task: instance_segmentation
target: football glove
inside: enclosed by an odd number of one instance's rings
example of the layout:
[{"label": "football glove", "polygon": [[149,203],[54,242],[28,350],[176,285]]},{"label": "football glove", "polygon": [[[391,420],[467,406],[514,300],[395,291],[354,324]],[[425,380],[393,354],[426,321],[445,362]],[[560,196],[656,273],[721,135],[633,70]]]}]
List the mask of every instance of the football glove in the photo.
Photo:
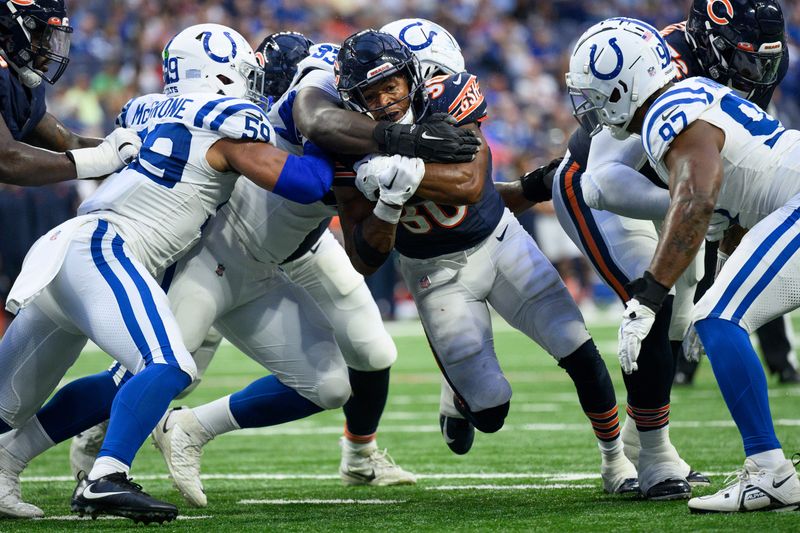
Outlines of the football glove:
[{"label": "football glove", "polygon": [[626,374],[630,374],[638,369],[637,361],[643,340],[649,333],[655,321],[655,317],[668,293],[669,289],[657,282],[650,272],[646,271],[642,277],[628,284],[627,288],[632,297],[626,304],[618,334],[618,357],[623,370]]},{"label": "football glove", "polygon": [[75,163],[77,179],[96,178],[113,173],[129,163],[138,155],[142,142],[138,134],[133,129],[117,128],[110,134],[96,147],[76,149],[67,151],[67,156]]},{"label": "football glove", "polygon": [[454,118],[446,113],[435,113],[419,124],[400,124],[387,121],[379,121],[373,132],[373,138],[378,143],[380,151],[410,157],[417,157],[429,162],[452,163],[462,163],[474,160],[482,142],[473,131],[456,127]]},{"label": "football glove", "polygon": [[410,158],[398,155],[390,156],[391,165],[377,175],[379,187],[379,201],[374,211],[375,216],[387,222],[395,224],[399,221],[403,205],[414,195],[425,173],[425,164],[420,158]]},{"label": "football glove", "polygon": [[563,157],[559,157],[540,167],[522,176],[519,180],[521,183],[523,195],[528,201],[537,203],[552,200],[552,185],[555,172],[563,160]]},{"label": "football glove", "polygon": [[696,363],[699,362],[702,356],[706,355],[704,347],[695,329],[694,324],[691,324],[686,333],[682,342],[682,349],[684,357],[687,361]]},{"label": "football glove", "polygon": [[373,202],[379,200],[379,183],[378,176],[390,168],[392,159],[391,156],[377,155],[368,155],[354,164],[354,168],[356,172],[355,186],[369,200]]},{"label": "football glove", "polygon": [[726,230],[731,226],[731,218],[716,212],[712,214],[706,234],[706,240],[710,242],[716,242],[722,239]]}]

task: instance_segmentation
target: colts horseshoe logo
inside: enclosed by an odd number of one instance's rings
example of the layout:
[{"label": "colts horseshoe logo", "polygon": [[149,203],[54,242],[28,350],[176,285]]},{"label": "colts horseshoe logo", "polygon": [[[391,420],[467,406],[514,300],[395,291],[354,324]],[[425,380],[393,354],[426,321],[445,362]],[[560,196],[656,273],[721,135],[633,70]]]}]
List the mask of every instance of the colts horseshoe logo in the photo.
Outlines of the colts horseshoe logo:
[{"label": "colts horseshoe logo", "polygon": [[[732,4],[730,0],[708,0],[707,9],[707,13],[710,19],[715,23],[719,25],[727,25],[733,17],[734,12]],[[716,3],[722,4],[725,11],[726,18],[717,14],[714,8]]]},{"label": "colts horseshoe logo", "polygon": [[219,56],[213,53],[209,47],[210,39],[212,35],[210,32],[204,32],[202,41],[204,49],[208,56],[214,61],[220,63],[228,63],[232,59],[236,57],[237,49],[236,43],[228,31],[223,33],[231,43],[232,49],[230,55],[226,56]]},{"label": "colts horseshoe logo", "polygon": [[424,42],[415,45],[408,42],[405,37],[406,32],[412,28],[419,26],[423,26],[423,22],[416,22],[406,26],[400,31],[399,36],[399,40],[405,44],[410,50],[414,51],[418,51],[426,48],[432,45],[433,39],[437,34],[435,31],[431,31]]},{"label": "colts horseshoe logo", "polygon": [[617,44],[617,39],[612,37],[609,41],[609,45],[614,52],[616,53],[617,61],[616,65],[613,70],[607,73],[602,73],[596,70],[595,63],[596,59],[595,56],[598,46],[593,44],[590,50],[589,65],[592,74],[597,78],[601,80],[610,80],[616,77],[621,71],[623,66],[624,60],[622,52],[620,48]]}]

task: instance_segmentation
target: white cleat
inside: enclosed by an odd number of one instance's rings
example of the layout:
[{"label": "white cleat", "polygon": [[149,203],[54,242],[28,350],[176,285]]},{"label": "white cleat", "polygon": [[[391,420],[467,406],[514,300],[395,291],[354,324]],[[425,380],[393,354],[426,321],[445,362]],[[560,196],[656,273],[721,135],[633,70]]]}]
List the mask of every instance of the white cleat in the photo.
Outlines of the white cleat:
[{"label": "white cleat", "polygon": [[606,493],[615,494],[638,493],[639,489],[638,475],[636,469],[633,464],[623,453],[619,453],[612,459],[607,458],[606,455],[601,455],[602,459],[601,468],[601,476],[603,483],[603,488]]},{"label": "white cleat", "polygon": [[778,470],[766,471],[749,458],[745,460],[744,467],[735,474],[736,481],[714,494],[690,499],[688,505],[691,513],[723,513],[765,511],[793,511],[800,508],[800,482],[793,463],[787,459]]},{"label": "white cleat", "polygon": [[20,474],[27,465],[17,459],[5,450],[5,448],[0,447],[0,516],[19,518],[40,518],[44,516],[44,512],[35,505],[23,501],[21,496],[20,479]]},{"label": "white cleat", "polygon": [[208,503],[200,477],[202,447],[213,438],[199,422],[191,409],[176,408],[167,412],[153,431],[152,435],[156,448],[159,449],[168,467],[174,485],[188,503],[196,507],[205,507]]},{"label": "white cleat", "polygon": [[339,442],[342,449],[342,457],[340,465],[340,475],[344,485],[360,485],[383,486],[406,485],[417,484],[415,475],[399,467],[389,455],[386,450],[380,451],[374,441],[358,450],[354,450],[346,439],[342,437]]},{"label": "white cleat", "polygon": [[73,437],[70,446],[70,464],[73,477],[77,478],[79,473],[82,471],[88,474],[91,470],[94,464],[96,458],[102,446],[108,427],[108,421],[105,421]]}]

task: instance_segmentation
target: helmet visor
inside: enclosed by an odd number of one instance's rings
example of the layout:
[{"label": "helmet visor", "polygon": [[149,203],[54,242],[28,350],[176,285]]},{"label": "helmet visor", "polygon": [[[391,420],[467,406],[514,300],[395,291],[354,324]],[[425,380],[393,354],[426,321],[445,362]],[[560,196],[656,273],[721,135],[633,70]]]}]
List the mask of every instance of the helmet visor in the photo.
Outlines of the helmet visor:
[{"label": "helmet visor", "polygon": [[733,54],[730,63],[733,70],[743,81],[756,85],[771,85],[775,83],[777,79],[781,61],[782,53],[756,53],[743,51],[737,49]]},{"label": "helmet visor", "polygon": [[31,50],[35,56],[31,66],[40,76],[51,84],[56,82],[63,74],[69,62],[69,53],[73,28],[69,26],[68,19],[53,19],[46,22],[36,19],[36,29],[30,32]]},{"label": "helmet visor", "polygon": [[609,98],[591,89],[581,89],[570,87],[569,93],[573,109],[573,115],[584,130],[591,136],[598,134],[602,129],[603,125],[601,111]]}]

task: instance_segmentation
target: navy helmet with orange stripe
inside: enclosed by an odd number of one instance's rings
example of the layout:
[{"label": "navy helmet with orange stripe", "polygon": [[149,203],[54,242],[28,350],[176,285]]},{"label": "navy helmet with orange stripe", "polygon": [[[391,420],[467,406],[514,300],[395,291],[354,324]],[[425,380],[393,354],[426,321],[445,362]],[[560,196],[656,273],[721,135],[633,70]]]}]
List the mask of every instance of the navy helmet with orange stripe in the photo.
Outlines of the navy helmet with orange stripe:
[{"label": "navy helmet with orange stripe", "polygon": [[686,35],[706,75],[747,95],[759,88],[772,86],[778,82],[778,73],[783,54],[786,47],[784,18],[780,4],[775,0],[694,0],[687,20]]},{"label": "navy helmet with orange stripe", "polygon": [[[428,105],[428,97],[418,60],[411,50],[390,34],[370,29],[353,34],[345,40],[340,49],[334,67],[338,92],[345,106],[354,111],[370,114],[374,118],[379,118],[383,112],[408,98],[416,121],[422,117]],[[379,106],[369,105],[364,95],[364,89],[398,74],[403,75],[408,83],[408,94],[388,105]]]},{"label": "navy helmet with orange stripe", "polygon": [[0,5],[0,52],[25,85],[32,88],[38,86],[43,79],[52,84],[60,78],[67,66],[72,29],[69,25],[64,0],[4,0]]}]

